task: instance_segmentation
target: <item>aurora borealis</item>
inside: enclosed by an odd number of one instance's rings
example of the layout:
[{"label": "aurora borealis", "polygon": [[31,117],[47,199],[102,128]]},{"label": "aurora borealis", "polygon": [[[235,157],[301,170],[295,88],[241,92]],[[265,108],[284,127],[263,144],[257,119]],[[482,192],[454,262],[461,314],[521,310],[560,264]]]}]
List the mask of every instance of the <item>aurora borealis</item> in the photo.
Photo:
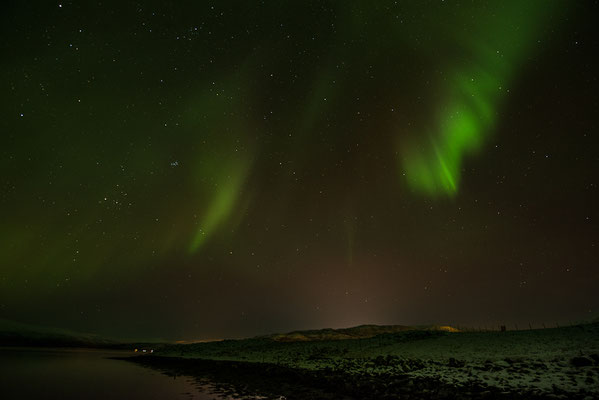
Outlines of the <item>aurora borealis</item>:
[{"label": "aurora borealis", "polygon": [[416,190],[429,195],[440,193],[452,195],[458,192],[460,173],[464,157],[480,148],[494,123],[498,105],[509,89],[510,78],[521,63],[521,59],[530,53],[530,42],[540,37],[540,30],[545,26],[547,11],[557,4],[548,3],[540,7],[533,2],[506,3],[500,7],[489,7],[488,3],[483,5],[483,11],[478,12],[469,35],[458,35],[461,48],[457,54],[469,56],[456,62],[459,66],[449,69],[446,87],[439,89],[448,100],[437,105],[437,114],[433,114],[434,134],[428,137],[430,143],[419,146],[400,144],[404,157],[404,166],[409,184]]},{"label": "aurora borealis", "polygon": [[599,6],[594,2],[540,1],[463,2],[443,1],[111,2],[8,2],[2,14],[2,110],[0,262],[0,318],[120,337],[187,339],[244,336],[306,328],[345,327],[360,324],[457,324],[468,325],[569,322],[597,316],[599,275],[598,184],[598,35],[593,20]]}]

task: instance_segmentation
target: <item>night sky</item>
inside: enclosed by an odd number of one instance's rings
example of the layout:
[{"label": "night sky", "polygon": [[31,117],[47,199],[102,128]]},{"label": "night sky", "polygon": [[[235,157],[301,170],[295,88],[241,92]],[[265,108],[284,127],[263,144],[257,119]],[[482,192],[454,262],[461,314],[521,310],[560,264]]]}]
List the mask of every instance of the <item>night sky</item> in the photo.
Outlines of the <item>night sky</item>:
[{"label": "night sky", "polygon": [[0,224],[0,318],[119,337],[181,339],[239,337],[300,329],[376,324],[532,325],[576,322],[599,315],[599,55],[599,35],[594,25],[599,5],[591,1],[198,1],[194,2],[14,1],[4,4],[1,15]]}]

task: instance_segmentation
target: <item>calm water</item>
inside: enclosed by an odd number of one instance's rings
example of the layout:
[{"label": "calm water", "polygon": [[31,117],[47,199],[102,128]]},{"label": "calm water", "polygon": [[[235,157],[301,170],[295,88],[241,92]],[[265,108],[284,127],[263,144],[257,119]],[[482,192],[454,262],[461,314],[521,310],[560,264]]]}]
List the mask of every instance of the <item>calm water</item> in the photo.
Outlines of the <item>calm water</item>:
[{"label": "calm water", "polygon": [[108,359],[105,357],[116,356],[128,356],[131,352],[110,352],[93,350],[45,349],[14,349],[0,348],[0,400],[23,399],[61,399],[65,400],[78,399],[187,399],[195,399],[204,400],[217,398],[205,392],[203,388],[197,386],[191,378],[183,377],[172,378],[155,371],[128,362]]}]

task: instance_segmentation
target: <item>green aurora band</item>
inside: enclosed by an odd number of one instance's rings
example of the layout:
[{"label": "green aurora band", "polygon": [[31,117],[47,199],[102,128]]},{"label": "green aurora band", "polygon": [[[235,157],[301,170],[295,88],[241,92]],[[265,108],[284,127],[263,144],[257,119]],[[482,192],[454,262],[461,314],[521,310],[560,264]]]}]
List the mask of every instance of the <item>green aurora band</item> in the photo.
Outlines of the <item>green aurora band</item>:
[{"label": "green aurora band", "polygon": [[248,168],[244,166],[238,166],[233,168],[231,173],[225,174],[219,178],[217,187],[205,210],[189,248],[190,253],[195,252],[200,249],[207,239],[227,220],[234,208],[237,202],[245,176],[245,172]]},{"label": "green aurora band", "polygon": [[[0,231],[0,242],[5,274],[0,292],[22,300],[34,293],[57,293],[67,288],[76,292],[80,282],[101,280],[97,287],[119,280],[125,282],[145,269],[183,253],[196,265],[206,265],[204,256],[236,240],[236,230],[247,217],[251,223],[261,211],[261,202],[274,196],[281,207],[268,213],[282,224],[296,196],[311,192],[296,187],[315,184],[335,176],[337,151],[385,139],[384,152],[398,160],[411,194],[435,197],[456,196],[465,159],[480,150],[498,122],[497,113],[519,69],[543,43],[543,33],[560,16],[552,11],[569,4],[557,1],[476,2],[463,6],[440,4],[433,11],[422,2],[331,2],[330,13],[319,12],[313,33],[306,31],[303,20],[294,17],[305,10],[300,2],[283,2],[273,15],[284,17],[291,36],[272,34],[279,23],[238,42],[229,42],[230,36],[221,34],[218,39],[186,41],[185,54],[173,58],[183,66],[173,69],[171,42],[155,42],[149,31],[142,41],[149,49],[134,41],[115,41],[119,53],[128,54],[118,68],[102,74],[93,73],[101,60],[112,60],[112,54],[98,58],[93,46],[54,48],[42,56],[43,69],[28,52],[7,60],[2,68],[14,118],[5,131],[13,130],[0,164],[7,177],[3,194],[7,204]],[[360,224],[352,219],[361,207],[359,179],[354,191],[340,192],[338,200],[346,205],[346,264],[357,264],[354,249],[360,238]],[[394,131],[388,128],[388,115],[376,114],[383,101],[385,106],[403,108]],[[368,175],[370,153],[361,150],[346,157]],[[431,80],[434,92],[421,106],[414,98]],[[64,71],[85,70],[95,79],[79,79]],[[23,80],[23,67],[33,77],[18,87],[7,84]],[[378,98],[380,104],[362,105],[358,99]],[[366,136],[383,125],[381,139]],[[28,86],[33,82],[47,82],[45,90]],[[101,40],[112,41],[111,32],[102,32]],[[420,70],[424,73],[410,80],[403,77]],[[430,125],[420,123],[422,114],[429,116]],[[364,122],[355,118],[357,110],[363,111]],[[45,41],[33,50],[40,51],[49,46]],[[401,73],[394,85],[382,86]],[[398,147],[388,149],[387,138]],[[435,78],[438,70],[443,71],[442,80]],[[169,54],[157,61],[155,54]],[[272,17],[255,15],[269,22]]]},{"label": "green aurora band", "polygon": [[506,86],[513,78],[518,69],[530,54],[533,44],[541,41],[543,30],[548,24],[549,10],[556,2],[530,2],[492,3],[495,9],[486,10],[478,14],[472,30],[467,37],[457,37],[457,42],[463,44],[460,50],[462,58],[451,71],[442,92],[446,100],[436,110],[433,132],[407,145],[403,144],[401,150],[401,165],[409,186],[414,192],[430,196],[453,196],[457,194],[460,182],[460,173],[466,156],[479,151],[492,131],[497,121],[497,110],[507,93]]},{"label": "green aurora band", "polygon": [[253,156],[252,145],[248,137],[252,124],[248,118],[235,112],[242,107],[236,99],[250,96],[251,86],[243,83],[252,80],[249,71],[252,60],[246,60],[245,64],[236,71],[225,73],[221,76],[222,83],[211,85],[214,89],[204,90],[198,89],[201,95],[189,104],[185,122],[198,131],[198,140],[194,147],[198,150],[191,177],[190,186],[195,188],[194,196],[198,203],[195,207],[196,211],[195,229],[188,247],[188,252],[192,254],[198,252],[215,233],[228,223],[240,222],[235,217],[235,211],[241,209],[239,202],[247,176],[251,168],[251,160]]}]

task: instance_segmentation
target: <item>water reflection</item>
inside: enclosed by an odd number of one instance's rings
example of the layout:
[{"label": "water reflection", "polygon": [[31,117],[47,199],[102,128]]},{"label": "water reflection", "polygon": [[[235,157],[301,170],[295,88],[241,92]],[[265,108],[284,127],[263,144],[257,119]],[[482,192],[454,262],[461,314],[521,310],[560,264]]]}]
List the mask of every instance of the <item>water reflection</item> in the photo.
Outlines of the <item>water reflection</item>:
[{"label": "water reflection", "polygon": [[211,393],[221,399],[229,399],[310,400],[314,399],[325,400],[341,399],[350,400],[355,398],[344,390],[344,383],[347,377],[344,373],[337,374],[297,369],[286,366],[263,363],[253,363],[147,356],[128,358],[128,361],[159,371],[168,376],[174,377],[185,376],[193,376],[204,391]]},{"label": "water reflection", "polygon": [[155,370],[144,368],[135,364],[108,358],[129,355],[131,352],[125,352],[71,349],[0,348],[0,399],[47,399],[52,398],[68,400],[85,398],[90,400],[103,399],[190,399],[205,400],[219,398],[213,394],[207,393],[205,385],[200,384],[193,378],[180,376],[175,379]]}]

